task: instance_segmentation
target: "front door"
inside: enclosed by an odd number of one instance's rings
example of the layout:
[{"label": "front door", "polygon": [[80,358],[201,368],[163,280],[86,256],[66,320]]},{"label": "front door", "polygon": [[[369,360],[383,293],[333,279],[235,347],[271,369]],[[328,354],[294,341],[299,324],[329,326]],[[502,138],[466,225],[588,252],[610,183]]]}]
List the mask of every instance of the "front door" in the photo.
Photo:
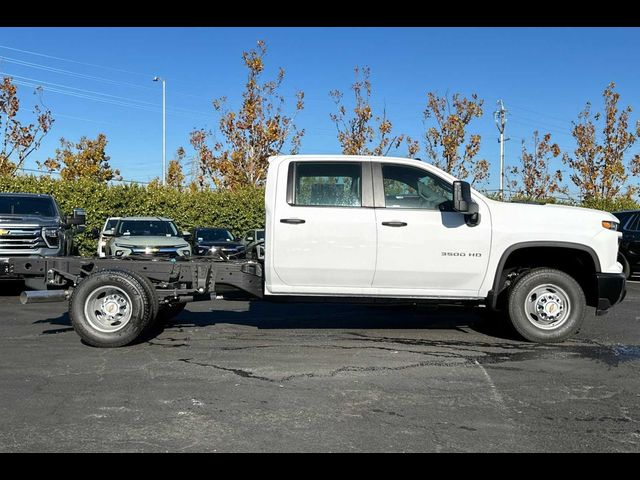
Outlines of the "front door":
[{"label": "front door", "polygon": [[376,198],[375,214],[378,238],[376,271],[373,283],[373,288],[382,289],[388,294],[457,297],[476,297],[485,275],[489,258],[491,239],[491,221],[487,206],[480,198],[474,198],[480,205],[480,223],[474,226],[466,225],[465,215],[452,211],[452,183],[425,169],[403,164],[375,163],[373,169],[374,187]]}]

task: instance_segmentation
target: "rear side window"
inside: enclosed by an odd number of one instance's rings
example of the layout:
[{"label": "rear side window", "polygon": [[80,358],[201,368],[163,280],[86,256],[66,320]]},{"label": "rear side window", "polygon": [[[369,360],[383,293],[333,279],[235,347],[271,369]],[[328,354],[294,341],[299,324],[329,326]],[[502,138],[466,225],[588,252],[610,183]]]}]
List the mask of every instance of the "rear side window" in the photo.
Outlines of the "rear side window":
[{"label": "rear side window", "polygon": [[329,162],[298,162],[295,167],[294,204],[302,206],[358,207],[362,205],[362,168],[361,163]]}]

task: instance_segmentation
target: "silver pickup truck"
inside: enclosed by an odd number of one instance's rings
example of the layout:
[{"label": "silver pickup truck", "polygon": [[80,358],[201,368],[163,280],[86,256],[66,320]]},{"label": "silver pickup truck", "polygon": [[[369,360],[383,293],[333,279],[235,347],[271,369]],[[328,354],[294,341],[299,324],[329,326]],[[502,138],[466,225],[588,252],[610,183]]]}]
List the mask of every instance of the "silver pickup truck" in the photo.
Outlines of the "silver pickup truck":
[{"label": "silver pickup truck", "polygon": [[83,209],[74,209],[73,216],[65,217],[53,196],[42,194],[12,193],[1,193],[0,198],[0,261],[5,261],[10,257],[56,257],[72,255],[74,253],[73,240],[74,235],[83,231],[85,222],[85,214]]}]

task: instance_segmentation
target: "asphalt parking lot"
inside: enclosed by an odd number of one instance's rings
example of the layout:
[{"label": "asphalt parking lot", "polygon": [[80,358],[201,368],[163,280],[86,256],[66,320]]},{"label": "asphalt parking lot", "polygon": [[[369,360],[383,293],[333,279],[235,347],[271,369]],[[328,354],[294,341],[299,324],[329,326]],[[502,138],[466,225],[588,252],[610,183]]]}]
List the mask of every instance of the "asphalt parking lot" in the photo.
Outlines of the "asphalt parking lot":
[{"label": "asphalt parking lot", "polygon": [[560,345],[538,345],[519,341],[510,330],[470,310],[383,307],[274,304],[264,302],[228,301],[192,304],[161,333],[149,341],[121,349],[98,349],[85,346],[71,328],[64,303],[19,305],[16,286],[0,283],[0,452],[35,451],[235,451],[427,451],[573,451],[640,452],[640,281],[630,283],[626,301],[601,318],[590,313],[579,336]]}]

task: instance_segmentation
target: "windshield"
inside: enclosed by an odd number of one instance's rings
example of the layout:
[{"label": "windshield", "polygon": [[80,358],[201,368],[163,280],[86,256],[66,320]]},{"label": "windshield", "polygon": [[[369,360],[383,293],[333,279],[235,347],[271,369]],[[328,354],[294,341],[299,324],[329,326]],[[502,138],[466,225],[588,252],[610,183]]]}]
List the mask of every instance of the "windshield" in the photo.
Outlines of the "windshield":
[{"label": "windshield", "polygon": [[31,197],[9,196],[0,196],[0,214],[11,215],[35,215],[45,217],[57,217],[57,212],[53,200],[47,197]]},{"label": "windshield", "polygon": [[118,223],[116,234],[116,236],[160,236],[173,237],[178,236],[178,232],[173,222],[157,220],[123,220]]},{"label": "windshield", "polygon": [[258,230],[256,234],[256,239],[260,241],[265,239],[265,231],[263,230]]},{"label": "windshield", "polygon": [[118,220],[119,219],[108,219],[107,221],[104,229],[106,230],[110,230],[115,228],[117,224]]},{"label": "windshield", "polygon": [[201,242],[228,242],[235,241],[235,237],[228,230],[224,229],[201,229],[196,231],[196,236],[197,240]]}]

